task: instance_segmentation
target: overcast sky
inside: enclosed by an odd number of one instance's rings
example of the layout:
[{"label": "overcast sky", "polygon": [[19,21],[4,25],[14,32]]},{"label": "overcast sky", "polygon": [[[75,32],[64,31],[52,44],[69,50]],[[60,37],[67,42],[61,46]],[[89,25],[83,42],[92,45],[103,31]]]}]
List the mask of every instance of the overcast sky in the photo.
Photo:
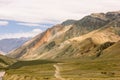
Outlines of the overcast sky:
[{"label": "overcast sky", "polygon": [[88,15],[92,13],[101,12],[116,11],[120,10],[120,0],[0,0],[0,39],[7,38],[32,37],[50,27],[55,24],[63,22],[65,20],[69,19],[73,19],[77,20],[82,18],[83,16]]}]

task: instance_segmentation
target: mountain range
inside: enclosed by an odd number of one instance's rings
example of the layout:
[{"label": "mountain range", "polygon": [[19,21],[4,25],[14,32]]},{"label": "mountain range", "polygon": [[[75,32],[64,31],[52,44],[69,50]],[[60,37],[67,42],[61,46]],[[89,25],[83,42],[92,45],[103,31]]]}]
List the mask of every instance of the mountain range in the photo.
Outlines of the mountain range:
[{"label": "mountain range", "polygon": [[[117,46],[119,42],[120,38],[120,11],[115,11],[117,12],[98,13],[93,13],[87,16],[86,16],[79,20],[68,20],[60,24],[58,24],[48,29],[44,32],[36,36],[18,48],[10,52],[7,56],[14,58],[23,59],[61,59],[72,58],[87,57],[91,57],[95,56],[97,57],[109,52],[107,52],[108,49],[116,45]],[[119,51],[117,47],[115,50],[115,51]],[[111,54],[112,56],[112,53]]]},{"label": "mountain range", "polygon": [[8,39],[4,39],[0,40],[0,51],[4,52],[2,53],[7,53],[12,50],[16,49],[22,45],[24,43],[30,39],[31,38],[10,38]]},{"label": "mountain range", "polygon": [[113,11],[115,12],[99,13],[93,13],[87,16],[86,16],[79,20],[73,20],[69,19],[60,24],[55,25],[52,27],[32,38],[19,47],[9,52],[9,54],[5,55],[0,55],[0,70],[4,70],[5,72],[4,77],[3,75],[3,80],[120,80],[120,49],[120,11]]}]

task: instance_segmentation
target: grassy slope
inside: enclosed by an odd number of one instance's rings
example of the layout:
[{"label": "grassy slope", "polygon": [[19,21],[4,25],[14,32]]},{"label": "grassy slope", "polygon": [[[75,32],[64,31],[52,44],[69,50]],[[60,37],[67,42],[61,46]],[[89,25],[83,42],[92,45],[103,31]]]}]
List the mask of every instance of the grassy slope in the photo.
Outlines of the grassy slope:
[{"label": "grassy slope", "polygon": [[[101,79],[101,80],[103,79],[116,78],[113,80],[120,79],[120,62],[117,62],[120,60],[119,58],[113,59],[107,59],[103,58],[99,59],[92,59],[86,58],[84,59],[77,59],[63,60],[64,63],[59,64],[59,65],[61,72],[62,77],[63,77],[68,80],[80,80],[87,79],[89,80],[94,78],[97,79]],[[26,79],[33,80],[55,80],[54,74],[55,68],[54,70],[53,64],[55,64],[54,62],[44,61],[38,60],[36,61],[24,61],[15,63],[14,65],[10,67],[10,69],[6,71],[7,73],[4,77],[5,80],[28,80]],[[22,67],[21,65],[22,63]]]},{"label": "grassy slope", "polygon": [[[65,59],[60,61],[63,63],[59,63],[58,61],[58,65],[61,71],[61,76],[65,78],[67,80],[89,80],[93,79],[98,80],[107,80],[114,79],[112,80],[120,79],[120,65],[119,58],[111,58],[113,57],[106,58],[102,57],[98,58],[90,57],[86,57],[84,58],[79,58]],[[55,68],[52,66],[57,63],[53,61],[43,60],[37,60],[33,61],[21,61],[16,63],[9,67],[7,71],[5,72],[8,74],[5,74],[4,79],[7,80],[57,80],[54,76],[55,72]]]},{"label": "grassy slope", "polygon": [[[106,48],[105,47],[109,45],[110,45],[110,43],[106,43],[100,47],[97,47],[104,50],[100,52],[102,53],[99,55],[101,56],[96,57],[98,56],[93,56],[88,58],[88,57],[76,59],[74,58],[75,59],[62,60],[66,63],[62,64],[59,64],[59,65],[61,68],[61,72],[63,77],[67,79],[76,80],[90,80],[94,78],[96,79],[94,80],[112,80],[110,79],[115,80],[120,80],[120,61],[119,63],[120,59],[119,57],[120,53],[120,41],[119,41],[114,44],[107,48]],[[104,48],[105,48],[106,49],[103,49]]]},{"label": "grassy slope", "polygon": [[70,80],[68,79],[73,80],[81,80],[85,79],[89,80],[95,78],[95,80],[98,79],[96,80],[102,79],[100,80],[104,79],[115,78],[114,80],[116,80],[118,77],[120,80],[120,64],[119,60],[120,60],[119,58],[113,59],[108,59],[103,58],[99,59],[92,59],[94,60],[90,59],[72,59],[68,60],[64,63],[60,64],[59,65],[61,69],[62,76],[67,79]]},{"label": "grassy slope", "polygon": [[45,60],[35,60],[33,61],[20,61],[16,63],[9,67],[8,66],[8,70],[7,70],[5,75],[4,78],[6,80],[46,80],[44,79],[54,80],[54,70],[55,70],[53,66],[55,63],[56,62]]},{"label": "grassy slope", "polygon": [[0,55],[0,70],[4,69],[10,65],[11,65],[16,62],[16,60],[11,58],[9,58],[3,55]]},{"label": "grassy slope", "polygon": [[[71,59],[57,60],[63,62],[59,64],[58,64],[61,71],[60,70],[62,77],[63,77],[67,80],[89,80],[93,79],[98,80],[110,80],[110,79],[114,80],[118,79],[119,80],[120,78],[120,59],[119,57],[115,57],[119,55],[113,55],[108,57],[104,56],[107,54],[108,56],[108,53],[106,53],[105,52],[109,50],[112,50],[113,52],[119,50],[119,42],[104,50],[102,51],[104,52],[103,54],[98,57],[94,56],[90,57],[74,58]],[[52,66],[57,63],[53,61],[43,60],[35,60],[33,61],[20,61],[14,64],[8,68],[7,73],[4,77],[5,80],[56,80],[54,76],[55,72],[55,68]],[[114,50],[110,48],[113,48],[116,47]],[[113,54],[115,53],[111,53],[109,54]],[[119,53],[119,52],[120,51],[116,52]]]}]

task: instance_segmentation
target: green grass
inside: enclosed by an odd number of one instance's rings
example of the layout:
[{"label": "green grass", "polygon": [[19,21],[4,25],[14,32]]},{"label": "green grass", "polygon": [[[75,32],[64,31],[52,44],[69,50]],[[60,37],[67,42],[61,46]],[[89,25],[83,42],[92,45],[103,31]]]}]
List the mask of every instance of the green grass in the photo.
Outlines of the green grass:
[{"label": "green grass", "polygon": [[83,78],[87,78],[89,80],[93,78],[95,78],[95,80],[99,80],[101,77],[102,79],[100,80],[105,79],[114,78],[113,80],[117,80],[115,79],[118,78],[120,79],[120,69],[119,65],[120,67],[120,61],[119,63],[120,59],[119,58],[115,59],[103,59],[105,58],[98,59],[94,59],[94,60],[87,58],[89,59],[71,59],[64,61],[66,62],[58,65],[61,67],[61,72],[63,77],[67,79],[76,80],[82,80]]},{"label": "green grass", "polygon": [[[7,68],[6,73],[7,73],[4,77],[5,80],[9,78],[11,78],[11,80],[15,80],[13,79],[17,80],[22,79],[23,80],[27,80],[27,78],[30,78],[28,80],[35,80],[33,79],[38,80],[43,80],[47,79],[51,80],[55,78],[54,75],[54,70],[55,70],[53,66],[56,62],[52,61],[44,60],[35,60],[33,61],[19,61],[16,63],[12,65]],[[13,78],[10,77],[14,76],[13,77]]]},{"label": "green grass", "polygon": [[8,69],[15,69],[20,68],[26,66],[30,66],[43,64],[54,63],[55,63],[55,61],[43,60],[32,60],[30,61],[19,61],[8,67]]},{"label": "green grass", "polygon": [[114,79],[112,80],[120,79],[120,61],[119,63],[120,59],[118,58],[107,58],[109,59],[103,58],[99,58],[95,59],[91,58],[86,58],[87,57],[83,58],[79,58],[73,59],[75,58],[70,59],[66,59],[55,62],[56,61],[42,60],[26,61],[18,61],[18,62],[13,64],[13,65],[8,67],[8,70],[6,70],[6,73],[4,77],[5,80],[9,78],[9,80],[56,80],[54,76],[55,72],[55,68],[52,66],[57,63],[60,63],[58,64],[61,71],[60,70],[62,77],[63,77],[68,80],[100,80],[104,80]]},{"label": "green grass", "polygon": [[3,55],[0,55],[0,70],[5,70],[7,66],[8,67],[10,65],[11,65],[17,61],[18,60],[7,57]]}]

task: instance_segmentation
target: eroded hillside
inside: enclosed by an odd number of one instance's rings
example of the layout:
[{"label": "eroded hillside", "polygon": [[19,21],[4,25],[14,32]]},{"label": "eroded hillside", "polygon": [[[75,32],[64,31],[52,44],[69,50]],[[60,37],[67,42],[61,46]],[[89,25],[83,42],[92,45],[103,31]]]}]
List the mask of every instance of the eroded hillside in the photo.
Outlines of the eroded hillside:
[{"label": "eroded hillside", "polygon": [[118,42],[120,39],[120,18],[120,13],[118,10],[117,12],[99,13],[94,13],[90,15],[86,16],[80,20],[77,21],[71,20],[66,21],[61,24],[54,26],[51,28],[50,28],[41,34],[38,35],[29,41],[19,48],[11,52],[10,53],[8,56],[16,58],[25,59],[50,59],[67,58],[74,57],[89,56],[96,55],[97,51],[97,47],[107,42]]}]

